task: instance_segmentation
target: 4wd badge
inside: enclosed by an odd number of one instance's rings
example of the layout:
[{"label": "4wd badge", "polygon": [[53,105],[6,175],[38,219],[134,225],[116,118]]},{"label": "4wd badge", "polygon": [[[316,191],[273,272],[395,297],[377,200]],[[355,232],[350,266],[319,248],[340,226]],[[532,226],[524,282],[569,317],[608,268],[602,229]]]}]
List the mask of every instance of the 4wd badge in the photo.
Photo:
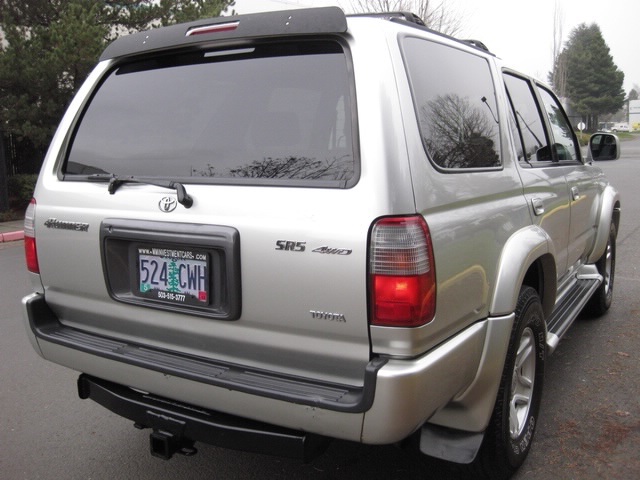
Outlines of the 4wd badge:
[{"label": "4wd badge", "polygon": [[164,212],[171,212],[175,210],[177,206],[177,200],[174,198],[170,196],[164,196],[166,197],[162,197],[158,204],[160,210]]}]

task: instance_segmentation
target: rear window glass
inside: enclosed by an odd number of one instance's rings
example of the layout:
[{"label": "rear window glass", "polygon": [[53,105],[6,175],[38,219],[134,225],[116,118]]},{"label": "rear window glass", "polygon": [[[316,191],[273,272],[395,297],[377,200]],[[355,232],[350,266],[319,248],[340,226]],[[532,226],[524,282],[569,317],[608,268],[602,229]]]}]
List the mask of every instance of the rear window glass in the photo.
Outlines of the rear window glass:
[{"label": "rear window glass", "polygon": [[111,71],[94,95],[79,121],[68,152],[64,173],[66,177],[107,174],[178,179],[184,182],[215,182],[313,184],[317,186],[348,187],[356,182],[358,173],[353,142],[353,103],[346,55],[339,44],[327,41],[258,45],[254,47],[220,51],[208,51],[163,57],[122,65]]}]

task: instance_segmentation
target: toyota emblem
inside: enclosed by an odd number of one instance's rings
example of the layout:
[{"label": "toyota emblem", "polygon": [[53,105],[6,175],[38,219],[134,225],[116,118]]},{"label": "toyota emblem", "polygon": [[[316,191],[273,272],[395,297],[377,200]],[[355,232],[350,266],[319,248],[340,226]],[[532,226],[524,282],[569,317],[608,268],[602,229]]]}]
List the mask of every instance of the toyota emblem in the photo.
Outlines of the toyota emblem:
[{"label": "toyota emblem", "polygon": [[160,210],[164,212],[171,212],[175,210],[177,206],[177,200],[174,198],[170,196],[166,196],[161,198],[158,205]]}]

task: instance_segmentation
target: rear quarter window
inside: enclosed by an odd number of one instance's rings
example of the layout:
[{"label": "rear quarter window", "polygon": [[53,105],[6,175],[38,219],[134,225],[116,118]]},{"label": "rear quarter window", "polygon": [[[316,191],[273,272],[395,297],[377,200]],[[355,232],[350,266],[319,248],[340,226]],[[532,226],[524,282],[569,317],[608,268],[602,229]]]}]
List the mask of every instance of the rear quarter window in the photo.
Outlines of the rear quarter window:
[{"label": "rear quarter window", "polygon": [[65,178],[101,174],[179,179],[184,182],[211,183],[309,184],[332,187],[350,187],[357,181],[359,171],[354,148],[354,105],[347,57],[340,43],[330,41],[263,44],[241,49],[203,51],[169,55],[118,65],[104,79],[81,116],[71,141],[64,170]]},{"label": "rear quarter window", "polygon": [[453,47],[414,37],[401,38],[401,45],[423,144],[432,162],[439,168],[455,171],[461,170],[494,168],[501,167],[498,113],[494,84],[488,62],[484,58]]}]

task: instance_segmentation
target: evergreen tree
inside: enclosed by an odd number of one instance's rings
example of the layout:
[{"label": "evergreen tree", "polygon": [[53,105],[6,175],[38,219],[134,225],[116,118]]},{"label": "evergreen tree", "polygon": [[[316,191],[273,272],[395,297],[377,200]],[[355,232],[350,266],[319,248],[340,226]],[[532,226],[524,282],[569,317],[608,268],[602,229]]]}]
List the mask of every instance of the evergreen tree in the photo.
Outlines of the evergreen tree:
[{"label": "evergreen tree", "polygon": [[573,30],[564,50],[557,57],[551,78],[555,86],[557,82],[563,81],[566,94],[574,110],[583,117],[589,130],[598,126],[598,116],[618,111],[623,105],[625,98],[625,93],[623,89],[624,73],[617,68],[597,24],[588,25],[582,24]]},{"label": "evergreen tree", "polygon": [[95,64],[100,54],[107,44],[119,36],[152,27],[219,15],[234,4],[234,0],[183,0],[179,1],[131,0],[30,0],[0,0],[0,32],[3,36],[0,50],[0,134],[11,135],[16,155],[22,164],[23,173],[36,172],[57,125],[70,101]]}]

